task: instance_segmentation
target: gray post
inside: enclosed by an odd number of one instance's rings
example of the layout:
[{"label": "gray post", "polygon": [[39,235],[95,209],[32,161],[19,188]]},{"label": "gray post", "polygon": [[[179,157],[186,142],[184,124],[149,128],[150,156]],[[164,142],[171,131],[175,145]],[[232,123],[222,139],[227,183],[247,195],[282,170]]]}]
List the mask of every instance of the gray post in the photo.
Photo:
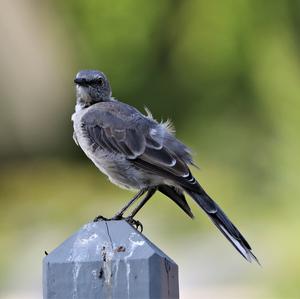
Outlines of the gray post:
[{"label": "gray post", "polygon": [[167,256],[144,236],[125,221],[100,221],[86,224],[77,232],[65,241],[43,259],[43,299],[91,299],[96,298],[123,299],[127,298],[134,299],[175,299],[179,299],[178,274],[178,266]]}]

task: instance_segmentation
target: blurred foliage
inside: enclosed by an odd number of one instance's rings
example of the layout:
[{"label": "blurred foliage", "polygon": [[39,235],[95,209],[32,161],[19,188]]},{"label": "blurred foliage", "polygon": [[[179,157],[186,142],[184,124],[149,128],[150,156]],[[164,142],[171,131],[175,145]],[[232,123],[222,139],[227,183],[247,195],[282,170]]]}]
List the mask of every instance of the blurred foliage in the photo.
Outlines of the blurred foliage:
[{"label": "blurred foliage", "polygon": [[[237,288],[246,283],[252,290],[261,289],[265,295],[258,295],[253,298],[299,298],[300,243],[297,237],[300,227],[299,212],[300,124],[299,118],[300,104],[300,2],[295,0],[283,1],[214,1],[178,0],[148,1],[128,0],[104,1],[54,0],[35,3],[35,7],[28,5],[28,11],[47,12],[48,25],[37,19],[41,32],[52,34],[52,41],[58,48],[59,59],[42,80],[55,77],[60,85],[50,85],[55,81],[50,81],[47,101],[41,102],[40,95],[25,120],[32,125],[24,128],[19,120],[26,110],[14,110],[23,101],[30,98],[31,89],[26,97],[12,93],[9,85],[1,84],[0,99],[9,109],[2,109],[0,134],[3,144],[0,149],[0,232],[3,238],[0,244],[0,272],[0,289],[11,289],[11,278],[15,274],[10,263],[21,251],[19,246],[35,233],[54,230],[54,240],[58,242],[83,223],[95,216],[95,211],[111,214],[122,205],[131,194],[111,186],[73,143],[70,119],[75,103],[72,79],[78,69],[100,69],[109,76],[115,97],[139,108],[148,106],[158,120],[172,118],[177,129],[177,136],[194,149],[196,162],[201,168],[193,171],[207,190],[220,204],[247,235],[265,266],[260,274],[256,269],[247,276],[249,268],[242,268],[243,274],[230,274],[230,283]],[[209,230],[206,219],[196,212],[197,219],[192,224],[173,204],[158,195],[141,213],[150,235],[159,240],[169,239],[174,245],[180,238],[187,237],[205,240],[205,232],[217,235],[214,229]],[[46,109],[50,109],[47,130],[33,119]],[[64,97],[51,102],[51,88]],[[54,246],[51,241],[32,238],[44,246]],[[35,57],[29,55],[28,59],[35,71]],[[222,260],[222,240],[219,247],[217,259]],[[8,75],[3,67],[0,76],[4,80]],[[13,73],[12,78],[17,80],[19,75]],[[217,283],[214,275],[210,284]],[[32,140],[26,137],[32,133]],[[3,128],[11,128],[8,133]]]}]

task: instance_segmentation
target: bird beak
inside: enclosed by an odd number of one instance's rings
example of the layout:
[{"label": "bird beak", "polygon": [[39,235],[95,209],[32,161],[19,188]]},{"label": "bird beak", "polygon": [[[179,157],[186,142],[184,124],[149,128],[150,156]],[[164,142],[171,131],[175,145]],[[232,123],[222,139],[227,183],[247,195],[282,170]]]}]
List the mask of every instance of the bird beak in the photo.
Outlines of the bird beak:
[{"label": "bird beak", "polygon": [[82,85],[86,82],[84,79],[79,78],[75,78],[74,81],[75,84]]}]

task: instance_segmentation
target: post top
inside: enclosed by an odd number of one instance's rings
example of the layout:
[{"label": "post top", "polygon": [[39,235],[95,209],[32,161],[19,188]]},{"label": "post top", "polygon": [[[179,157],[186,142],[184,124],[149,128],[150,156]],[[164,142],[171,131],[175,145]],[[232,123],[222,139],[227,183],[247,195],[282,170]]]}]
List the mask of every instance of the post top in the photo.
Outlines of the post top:
[{"label": "post top", "polygon": [[105,221],[91,222],[84,225],[75,233],[50,253],[44,258],[44,263],[49,263],[92,262],[107,258],[112,261],[115,260],[126,259],[148,259],[154,255],[167,259],[170,263],[175,264],[172,260],[142,234],[122,219],[117,221]]}]

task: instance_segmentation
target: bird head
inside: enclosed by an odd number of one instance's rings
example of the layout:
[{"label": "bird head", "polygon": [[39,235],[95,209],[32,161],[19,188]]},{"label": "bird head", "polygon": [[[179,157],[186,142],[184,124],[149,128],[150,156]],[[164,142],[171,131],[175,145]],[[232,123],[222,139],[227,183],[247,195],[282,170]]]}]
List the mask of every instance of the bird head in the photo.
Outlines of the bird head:
[{"label": "bird head", "polygon": [[108,80],[104,73],[96,70],[82,70],[77,73],[74,82],[76,85],[76,89],[77,101],[80,105],[84,107],[88,107],[98,102],[109,101],[111,98],[111,88]]}]

